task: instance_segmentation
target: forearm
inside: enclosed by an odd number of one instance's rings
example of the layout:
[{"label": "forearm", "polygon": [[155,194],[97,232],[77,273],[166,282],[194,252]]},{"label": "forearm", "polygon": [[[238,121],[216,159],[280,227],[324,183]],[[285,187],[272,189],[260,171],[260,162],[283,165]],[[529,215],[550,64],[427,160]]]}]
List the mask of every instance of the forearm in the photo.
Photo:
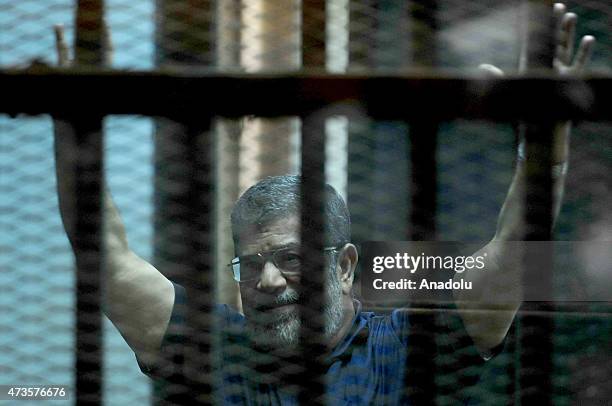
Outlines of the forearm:
[{"label": "forearm", "polygon": [[[523,147],[523,151],[519,153],[515,174],[511,185],[499,215],[494,241],[523,241],[525,234],[525,210],[527,171]],[[552,212],[554,225],[559,214],[563,197],[568,158],[570,123],[563,123],[556,126],[553,142],[552,162],[553,166],[551,175],[553,184],[552,189],[553,203]]]},{"label": "forearm", "polygon": [[[503,340],[522,301],[522,250],[525,233],[526,181],[527,173],[525,160],[519,157],[515,174],[499,216],[495,236],[489,243],[474,255],[479,256],[486,254],[485,269],[478,272],[467,272],[455,275],[455,279],[462,279],[472,282],[472,290],[457,291],[455,297],[467,329],[477,345],[484,352],[498,344]],[[553,222],[558,215],[563,194],[565,173],[560,168],[567,161],[568,149],[569,123],[557,126],[554,139],[553,164],[557,169],[553,169]]]},{"label": "forearm", "polygon": [[104,285],[104,312],[117,328],[130,346],[143,361],[150,362],[155,356],[160,346],[168,324],[174,300],[174,288],[171,282],[152,265],[129,249],[124,225],[107,187],[104,187],[103,204],[103,235],[105,248]]},{"label": "forearm", "polygon": [[[102,235],[104,267],[103,272],[103,310],[119,330],[133,350],[143,359],[153,356],[159,347],[169,319],[174,299],[173,286],[158,270],[131,251],[128,245],[125,228],[118,210],[113,201],[107,187],[102,187]],[[75,187],[74,170],[78,151],[76,147],[74,130],[68,122],[54,121],[57,186],[61,216],[68,237],[74,248],[75,232],[75,215],[74,198],[78,192]],[[80,254],[78,250],[74,250],[78,264]]]},{"label": "forearm", "polygon": [[[72,126],[66,121],[54,120],[55,142],[54,146],[55,150],[56,174],[58,195],[61,218],[69,240],[73,244],[75,236],[75,215],[74,198],[78,192],[74,176],[77,156],[80,153],[75,144],[75,135]],[[110,253],[121,254],[128,250],[127,239],[123,223],[106,185],[102,186],[102,216],[103,220],[102,235],[103,241]]]}]

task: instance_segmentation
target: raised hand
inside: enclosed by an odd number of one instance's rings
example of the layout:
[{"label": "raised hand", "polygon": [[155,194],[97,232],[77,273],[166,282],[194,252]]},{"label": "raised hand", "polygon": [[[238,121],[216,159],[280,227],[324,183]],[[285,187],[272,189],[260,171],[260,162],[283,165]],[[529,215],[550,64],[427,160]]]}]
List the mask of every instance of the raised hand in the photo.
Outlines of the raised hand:
[{"label": "raised hand", "polygon": [[[73,236],[74,211],[72,196],[76,193],[73,175],[77,150],[74,129],[71,123],[62,119],[53,117],[54,145],[58,192],[62,219],[69,238]],[[59,68],[68,68],[75,65],[75,61],[71,56],[71,51],[65,39],[64,25],[59,24],[54,26],[55,41],[58,64]],[[112,62],[112,46],[108,29],[104,23],[102,40],[103,54],[103,62],[105,66],[110,66]],[[117,212],[111,202],[109,193],[105,189],[105,203],[108,211],[112,213]]]},{"label": "raised hand", "polygon": [[563,75],[581,73],[590,61],[595,43],[595,39],[592,35],[587,35],[582,38],[575,56],[574,55],[576,24],[577,26],[577,15],[571,12],[567,12],[566,6],[562,3],[556,3],[554,6],[554,12],[556,23],[556,38],[557,42],[553,67],[558,73]]},{"label": "raised hand", "polygon": [[[574,56],[575,40],[575,36],[577,21],[577,15],[571,12],[567,12],[566,6],[562,3],[555,3],[553,9],[556,25],[556,45],[555,54],[552,67],[558,74],[565,75],[577,74],[583,72],[590,61],[595,43],[595,38],[591,35],[587,35],[582,38],[578,47],[578,49]],[[496,66],[488,64],[480,64],[479,69],[489,75],[495,77],[503,76],[504,72]]]}]

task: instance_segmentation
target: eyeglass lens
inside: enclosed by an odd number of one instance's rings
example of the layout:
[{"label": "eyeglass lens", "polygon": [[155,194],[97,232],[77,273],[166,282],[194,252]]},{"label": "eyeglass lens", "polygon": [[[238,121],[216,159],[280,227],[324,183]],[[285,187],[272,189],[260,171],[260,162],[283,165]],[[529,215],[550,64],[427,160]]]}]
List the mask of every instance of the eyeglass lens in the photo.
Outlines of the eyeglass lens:
[{"label": "eyeglass lens", "polygon": [[256,255],[251,255],[240,259],[240,279],[243,281],[258,278],[266,262],[271,259],[274,265],[283,273],[297,273],[301,270],[302,260],[300,253],[295,249],[283,249],[269,253],[260,253]]}]

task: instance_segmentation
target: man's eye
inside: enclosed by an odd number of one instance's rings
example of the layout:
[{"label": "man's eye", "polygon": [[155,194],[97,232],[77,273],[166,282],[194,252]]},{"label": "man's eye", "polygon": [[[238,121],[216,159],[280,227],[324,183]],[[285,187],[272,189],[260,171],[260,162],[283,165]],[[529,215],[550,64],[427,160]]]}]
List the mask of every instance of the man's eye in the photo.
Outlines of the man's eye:
[{"label": "man's eye", "polygon": [[240,263],[242,268],[243,267],[249,269],[257,269],[259,266],[259,261],[247,259],[243,259]]},{"label": "man's eye", "polygon": [[253,260],[244,260],[242,261],[241,262],[241,268],[244,272],[255,273],[260,271],[261,265],[259,261]]},{"label": "man's eye", "polygon": [[280,261],[285,267],[290,268],[295,268],[300,266],[302,261],[302,259],[300,255],[296,253],[286,253],[281,256]]},{"label": "man's eye", "polygon": [[240,265],[241,279],[247,280],[258,277],[260,270],[260,266],[257,261],[247,260],[241,260]]}]

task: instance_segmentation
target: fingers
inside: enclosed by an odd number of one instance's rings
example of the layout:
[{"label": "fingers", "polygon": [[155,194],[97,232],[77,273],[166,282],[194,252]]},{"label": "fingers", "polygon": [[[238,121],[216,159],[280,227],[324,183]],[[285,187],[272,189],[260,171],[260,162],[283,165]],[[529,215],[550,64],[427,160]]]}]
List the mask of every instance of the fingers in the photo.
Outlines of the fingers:
[{"label": "fingers", "polygon": [[566,6],[562,3],[555,3],[553,9],[554,18],[555,22],[555,32],[557,36],[558,43],[561,42],[562,27],[563,18],[566,12]]},{"label": "fingers", "polygon": [[595,39],[592,35],[588,35],[583,37],[579,46],[573,66],[572,66],[575,71],[578,72],[582,71],[589,62],[590,61],[595,43]]},{"label": "fingers", "polygon": [[70,65],[69,52],[68,47],[65,40],[64,33],[64,27],[61,23],[54,26],[55,39],[56,47],[56,51],[58,59],[58,65],[61,67],[66,67]]},{"label": "fingers", "polygon": [[504,76],[504,72],[499,68],[493,65],[489,64],[482,64],[477,67],[481,70],[488,75],[486,76],[495,77],[500,77]]},{"label": "fingers", "polygon": [[570,64],[572,60],[573,54],[575,37],[577,17],[576,13],[566,13],[563,18],[562,25],[562,29],[561,44],[562,52],[559,58],[562,62],[566,64]]},{"label": "fingers", "polygon": [[595,38],[590,35],[583,37],[574,58],[574,45],[576,33],[577,17],[576,13],[567,12],[566,6],[562,3],[555,3],[553,10],[556,24],[557,40],[557,45],[555,51],[555,56],[554,65],[557,71],[562,74],[570,74],[582,71],[588,64],[591,58],[595,42]]},{"label": "fingers", "polygon": [[571,63],[575,33],[577,17],[575,13],[567,13],[567,7],[562,3],[554,3],[553,11],[555,22],[555,28],[557,44],[555,51],[555,58],[563,64],[568,65]]}]

